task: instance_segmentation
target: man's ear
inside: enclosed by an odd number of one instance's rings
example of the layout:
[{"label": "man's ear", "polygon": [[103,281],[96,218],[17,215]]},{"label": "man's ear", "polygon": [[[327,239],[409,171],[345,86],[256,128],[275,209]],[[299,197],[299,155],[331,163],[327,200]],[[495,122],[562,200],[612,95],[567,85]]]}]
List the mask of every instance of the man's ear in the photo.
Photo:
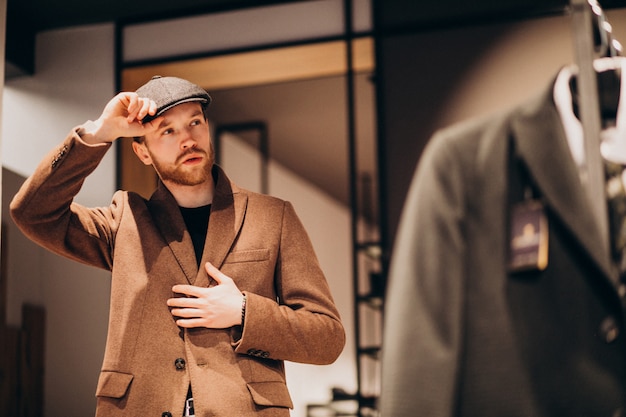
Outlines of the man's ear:
[{"label": "man's ear", "polygon": [[134,141],[133,140],[132,145],[133,150],[141,162],[145,164],[146,165],[152,165],[152,162],[151,157],[146,148],[145,143],[141,143]]}]

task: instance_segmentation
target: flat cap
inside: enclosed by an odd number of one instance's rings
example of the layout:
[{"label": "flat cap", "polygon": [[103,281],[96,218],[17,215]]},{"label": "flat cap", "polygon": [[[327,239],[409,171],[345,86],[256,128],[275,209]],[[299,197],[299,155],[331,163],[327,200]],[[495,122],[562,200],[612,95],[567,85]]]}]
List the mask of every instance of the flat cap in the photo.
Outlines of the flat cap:
[{"label": "flat cap", "polygon": [[206,116],[206,114],[211,98],[205,89],[187,80],[181,78],[169,76],[165,77],[155,76],[151,80],[136,90],[136,92],[140,97],[152,99],[157,104],[157,111],[154,116],[147,115],[142,121],[148,122],[164,113],[166,111],[179,104],[189,102],[200,102]]}]

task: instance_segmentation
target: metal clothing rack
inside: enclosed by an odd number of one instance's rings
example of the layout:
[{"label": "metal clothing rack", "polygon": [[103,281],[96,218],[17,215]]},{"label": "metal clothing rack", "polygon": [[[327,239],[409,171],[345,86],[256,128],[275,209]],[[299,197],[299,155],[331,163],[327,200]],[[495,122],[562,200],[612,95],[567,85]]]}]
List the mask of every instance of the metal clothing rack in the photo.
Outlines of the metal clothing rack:
[{"label": "metal clothing rack", "polygon": [[612,30],[600,5],[594,0],[570,0],[576,57],[576,61],[578,68],[578,85],[580,96],[580,112],[584,135],[586,161],[585,184],[591,199],[592,208],[600,230],[603,242],[608,254],[609,233],[604,181],[604,171],[600,151],[600,142],[601,122],[597,76],[594,67],[594,60],[600,57],[616,56],[621,48],[612,36]]}]

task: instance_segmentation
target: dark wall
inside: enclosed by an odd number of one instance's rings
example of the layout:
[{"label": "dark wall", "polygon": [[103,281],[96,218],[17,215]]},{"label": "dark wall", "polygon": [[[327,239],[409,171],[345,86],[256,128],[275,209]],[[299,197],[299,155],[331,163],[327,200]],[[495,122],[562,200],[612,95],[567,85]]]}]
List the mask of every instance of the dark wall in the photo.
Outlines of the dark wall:
[{"label": "dark wall", "polygon": [[[449,13],[446,19],[423,21],[423,6],[412,0],[374,0],[376,48],[377,88],[379,136],[378,150],[380,169],[381,198],[382,240],[389,256],[392,251],[397,227],[407,192],[422,151],[435,130],[444,127],[440,124],[441,116],[450,104],[450,97],[463,79],[479,60],[493,48],[494,44],[504,37],[512,22],[543,16],[564,15],[566,4],[562,1],[535,1],[505,2],[499,15],[493,15],[493,11],[482,13],[479,8],[461,13]],[[433,2],[428,7],[430,16],[437,13],[437,4]],[[524,7],[516,3],[526,3]]]}]

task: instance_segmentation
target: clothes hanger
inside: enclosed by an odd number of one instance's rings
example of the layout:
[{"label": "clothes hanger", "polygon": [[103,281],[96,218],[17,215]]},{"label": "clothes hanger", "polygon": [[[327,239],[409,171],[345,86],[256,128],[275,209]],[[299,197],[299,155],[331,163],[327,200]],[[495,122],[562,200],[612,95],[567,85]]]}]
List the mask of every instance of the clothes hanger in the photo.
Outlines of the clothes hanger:
[{"label": "clothes hanger", "polygon": [[617,117],[617,111],[619,104],[621,79],[622,75],[621,67],[614,58],[620,56],[622,51],[621,45],[613,36],[612,28],[600,6],[596,3],[595,5],[591,5],[593,34],[594,38],[595,51],[600,60],[612,60],[615,65],[607,65],[611,63],[604,62],[605,66],[598,69],[596,64],[595,69],[597,73],[599,108],[603,127],[614,125]]},{"label": "clothes hanger", "polygon": [[[594,67],[597,83],[598,107],[599,107],[601,128],[607,128],[615,125],[619,104],[622,73],[621,64],[616,58],[622,56],[622,46],[617,40],[613,38],[612,27],[608,21],[604,12],[597,2],[589,1],[591,16],[594,57]],[[572,93],[574,112],[580,120],[580,97],[578,83],[578,77],[571,77],[570,86]]]},{"label": "clothes hanger", "polygon": [[[607,260],[610,261],[609,229],[604,177],[604,168],[600,151],[600,135],[604,125],[608,124],[615,120],[618,108],[615,104],[615,94],[619,95],[619,90],[603,85],[602,90],[607,91],[607,95],[599,93],[599,78],[603,78],[602,84],[611,79],[611,75],[600,75],[603,71],[596,71],[596,59],[611,54],[613,46],[607,31],[610,27],[604,24],[606,20],[604,13],[596,0],[570,0],[576,59],[578,70],[573,97],[577,97],[573,104],[580,109],[580,118],[583,129],[585,156],[582,179],[583,185],[587,191],[593,215],[596,220],[601,239],[603,250],[607,255]],[[605,96],[601,99],[605,103],[600,103],[600,96]],[[601,106],[604,114],[601,119]]]}]

